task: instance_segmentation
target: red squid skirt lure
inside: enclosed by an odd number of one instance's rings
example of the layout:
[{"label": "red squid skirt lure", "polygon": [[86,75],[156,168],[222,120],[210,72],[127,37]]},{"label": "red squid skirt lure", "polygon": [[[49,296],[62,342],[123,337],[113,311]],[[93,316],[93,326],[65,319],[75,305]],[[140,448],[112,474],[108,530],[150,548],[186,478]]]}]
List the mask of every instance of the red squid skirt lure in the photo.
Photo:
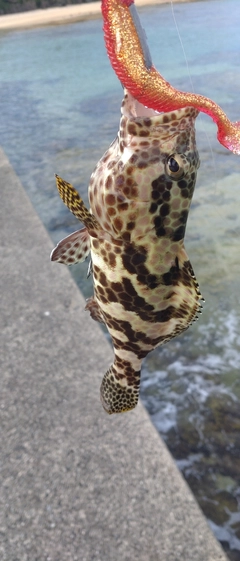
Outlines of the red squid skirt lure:
[{"label": "red squid skirt lure", "polygon": [[201,95],[180,91],[171,86],[155,68],[152,64],[145,37],[133,0],[102,0],[102,8],[106,48],[114,71],[123,85],[132,95],[136,99],[145,106],[160,112],[167,112],[189,106],[193,107],[209,115],[218,126],[217,138],[222,145],[236,154],[240,154],[240,122],[231,122],[223,111],[214,101]]}]

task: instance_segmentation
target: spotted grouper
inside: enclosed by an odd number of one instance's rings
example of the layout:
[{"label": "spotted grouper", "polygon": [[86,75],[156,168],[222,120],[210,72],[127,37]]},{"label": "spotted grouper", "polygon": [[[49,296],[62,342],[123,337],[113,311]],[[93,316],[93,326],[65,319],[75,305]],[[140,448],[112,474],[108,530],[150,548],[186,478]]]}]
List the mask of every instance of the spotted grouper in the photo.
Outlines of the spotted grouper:
[{"label": "spotted grouper", "polygon": [[170,113],[156,115],[137,102],[129,93],[125,92],[118,136],[99,162],[90,179],[89,194],[91,213],[87,210],[78,194],[70,184],[57,177],[57,184],[61,197],[70,209],[84,224],[85,228],[69,236],[58,245],[52,254],[51,259],[69,264],[82,260],[91,252],[94,293],[94,297],[89,300],[86,307],[94,319],[104,322],[112,338],[115,356],[114,362],[104,377],[101,386],[101,398],[104,409],[110,414],[129,410],[135,407],[138,401],[141,361],[152,349],[184,331],[199,312],[201,294],[183,243],[187,219],[195,182],[199,160],[195,142],[194,122],[198,112],[193,108],[186,108]]},{"label": "spotted grouper", "polygon": [[[125,87],[118,136],[98,163],[90,179],[89,192],[90,212],[85,206],[80,196],[71,184],[56,176],[58,189],[63,202],[85,226],[60,242],[51,254],[51,260],[69,264],[84,260],[90,253],[94,290],[94,296],[87,301],[86,308],[94,319],[105,324],[111,336],[114,349],[114,361],[103,378],[100,391],[101,399],[105,411],[109,413],[119,413],[133,409],[138,401],[142,360],[150,351],[186,330],[201,310],[201,295],[198,284],[184,246],[184,238],[189,209],[194,189],[199,160],[195,139],[195,120],[200,108],[188,105],[161,113],[151,107],[151,94],[141,102],[141,91],[133,88],[141,81],[142,71],[132,84],[130,71],[120,79]],[[131,49],[130,40],[136,35],[137,44],[132,51],[133,58],[140,53],[134,68],[151,71],[152,63],[143,32],[135,15],[130,10],[132,1],[103,0],[104,24],[107,48],[113,66],[118,74],[121,42],[125,37],[126,25],[133,25],[120,63],[127,66],[126,49]],[[126,12],[127,21],[121,16],[115,22],[114,18],[120,5]]]}]

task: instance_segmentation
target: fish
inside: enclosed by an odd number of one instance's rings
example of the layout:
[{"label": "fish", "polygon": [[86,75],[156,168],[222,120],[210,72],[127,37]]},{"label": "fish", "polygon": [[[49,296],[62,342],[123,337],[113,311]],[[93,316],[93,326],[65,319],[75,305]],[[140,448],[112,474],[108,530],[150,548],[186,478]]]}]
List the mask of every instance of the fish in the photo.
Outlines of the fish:
[{"label": "fish", "polygon": [[119,132],[116,139],[100,160],[90,179],[89,190],[90,212],[84,205],[80,196],[71,184],[56,176],[58,190],[63,201],[78,219],[84,224],[84,228],[62,240],[51,254],[51,260],[69,264],[83,260],[91,253],[94,296],[87,301],[86,307],[92,318],[105,324],[111,337],[114,349],[115,360],[103,378],[100,391],[103,407],[110,414],[131,410],[137,405],[139,393],[141,364],[144,357],[153,349],[184,331],[192,322],[201,309],[201,293],[183,243],[188,214],[195,183],[199,159],[195,141],[194,124],[198,112],[193,108],[185,108],[175,112],[149,116],[149,112],[125,90]]},{"label": "fish", "polygon": [[[156,96],[152,84],[155,74],[144,33],[131,0],[103,0],[102,5],[106,46],[111,63],[124,88],[119,130],[116,138],[99,161],[91,176],[89,186],[89,210],[85,205],[79,194],[71,184],[56,175],[56,182],[60,197],[74,215],[83,223],[83,228],[61,240],[51,254],[51,260],[69,265],[83,261],[90,255],[89,274],[92,274],[94,294],[86,303],[86,308],[93,319],[106,325],[112,340],[114,355],[113,362],[103,377],[100,389],[101,403],[108,414],[127,412],[135,408],[138,403],[142,361],[152,350],[184,332],[197,318],[202,309],[203,298],[195,275],[184,245],[184,239],[189,211],[200,163],[195,138],[195,122],[201,108],[188,103],[188,98],[184,101],[185,105],[168,110],[168,106],[160,107],[161,95]],[[145,69],[150,78],[145,81]],[[170,83],[164,90],[171,88]]]}]

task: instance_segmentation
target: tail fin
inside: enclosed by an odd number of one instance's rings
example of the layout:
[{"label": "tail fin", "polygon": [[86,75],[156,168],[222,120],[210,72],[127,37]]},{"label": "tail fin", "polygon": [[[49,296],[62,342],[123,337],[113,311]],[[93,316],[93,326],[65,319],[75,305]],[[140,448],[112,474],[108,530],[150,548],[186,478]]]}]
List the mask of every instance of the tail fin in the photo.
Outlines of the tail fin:
[{"label": "tail fin", "polygon": [[128,361],[121,361],[121,363],[125,362],[125,369],[120,371],[117,367],[117,359],[114,363],[109,369],[104,376],[101,384],[100,393],[101,400],[104,410],[109,414],[126,412],[135,408],[138,402],[140,381],[140,370],[136,372]]}]

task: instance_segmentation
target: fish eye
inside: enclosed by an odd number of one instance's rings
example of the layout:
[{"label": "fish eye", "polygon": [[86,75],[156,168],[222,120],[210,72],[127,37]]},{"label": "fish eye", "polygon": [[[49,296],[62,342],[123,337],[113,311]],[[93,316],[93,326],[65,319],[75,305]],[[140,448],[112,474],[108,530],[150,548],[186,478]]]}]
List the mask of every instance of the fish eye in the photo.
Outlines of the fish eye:
[{"label": "fish eye", "polygon": [[178,172],[180,168],[178,162],[172,157],[171,156],[168,162],[168,165],[169,169],[172,173],[176,173]]},{"label": "fish eye", "polygon": [[171,177],[173,179],[177,180],[183,177],[184,173],[185,173],[184,164],[183,160],[180,154],[172,154],[168,159],[166,165],[166,171],[167,175]]}]

